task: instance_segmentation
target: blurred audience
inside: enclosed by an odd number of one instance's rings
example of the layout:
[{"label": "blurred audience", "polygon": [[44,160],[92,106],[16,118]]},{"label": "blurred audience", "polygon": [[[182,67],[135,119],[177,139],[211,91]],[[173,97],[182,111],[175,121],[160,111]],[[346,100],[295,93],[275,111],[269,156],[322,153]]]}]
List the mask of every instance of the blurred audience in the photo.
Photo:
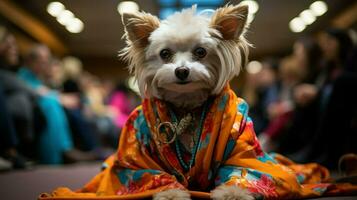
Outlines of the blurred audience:
[{"label": "blurred audience", "polygon": [[[269,118],[269,123],[259,136],[262,143],[263,148],[268,151],[275,151],[290,155],[290,158],[298,162],[318,162],[332,168],[337,168],[338,158],[347,153],[357,153],[357,147],[355,143],[357,137],[357,95],[353,88],[357,87],[356,64],[355,53],[355,47],[349,35],[345,30],[335,29],[330,28],[319,35],[318,39],[308,38],[304,38],[297,41],[294,46],[290,61],[283,60],[280,64],[279,69],[279,81],[282,86],[280,92],[276,93],[277,100],[271,102],[267,107],[267,111]],[[296,75],[295,78],[290,75]]]},{"label": "blurred audience", "polygon": [[57,58],[53,57],[51,60],[49,67],[48,65],[48,70],[46,70],[45,79],[45,84],[49,86],[48,87],[53,89],[56,90],[60,90],[62,89],[62,85],[64,81],[65,78],[62,61]]},{"label": "blurred audience", "polygon": [[86,109],[87,114],[90,118],[96,129],[97,133],[101,136],[105,137],[108,135],[119,134],[119,130],[115,128],[115,126],[111,116],[112,116],[112,112],[105,103],[105,99],[103,90],[103,86],[100,80],[96,77],[88,72],[84,72],[81,76],[79,80],[79,84],[80,84],[84,94],[86,103],[87,111]]},{"label": "blurred audience", "polygon": [[[321,63],[321,52],[320,48],[313,38],[304,37],[296,41],[293,47],[293,52],[291,56],[282,60],[279,67],[280,80],[277,85],[278,87],[274,87],[269,94],[271,100],[268,106],[268,113],[271,121],[268,127],[264,130],[264,134],[260,136],[263,146],[265,146],[266,150],[282,151],[286,153],[289,153],[295,149],[301,147],[306,141],[306,137],[311,132],[315,122],[314,121],[315,118],[310,111],[310,107],[304,105],[308,99],[313,97],[308,96],[310,91],[314,92],[315,88],[311,83],[315,82],[317,78]],[[277,98],[279,95],[279,88],[283,97]]]},{"label": "blurred audience", "polygon": [[106,82],[82,70],[81,61],[72,57],[67,57],[62,61],[52,56],[50,49],[42,44],[33,45],[24,58],[24,63],[20,63],[20,57],[15,38],[6,28],[0,26],[0,163],[0,170],[7,170],[15,168],[26,168],[37,162],[43,164],[57,164],[96,160],[105,158],[114,151],[118,142],[118,136],[121,127],[117,120],[125,121],[133,106],[128,90],[124,84],[122,88],[126,96],[118,96],[118,92],[114,86],[110,87]]},{"label": "blurred audience", "polygon": [[302,70],[298,64],[296,58],[292,56],[290,56],[281,60],[278,70],[278,80],[271,86],[267,92],[267,97],[266,110],[267,116],[269,120],[269,124],[265,128],[259,136],[263,146],[268,150],[274,149],[274,143],[270,141],[280,137],[288,122],[291,120],[295,107],[292,93],[294,88],[300,83],[303,78],[305,74],[305,70]]},{"label": "blurred audience", "polygon": [[39,97],[37,102],[39,106],[44,114],[46,121],[46,125],[37,142],[38,152],[39,159],[41,163],[50,164],[58,164],[63,163],[63,158],[74,161],[91,159],[75,151],[67,118],[64,111],[63,107],[72,108],[78,106],[78,99],[73,96],[63,95],[56,91],[51,89],[44,84],[47,69],[50,65],[51,59],[51,52],[46,46],[38,44],[33,47],[26,56],[25,61],[25,66],[18,71],[18,76],[39,94]]},{"label": "blurred audience", "polygon": [[275,99],[275,93],[276,85],[278,81],[278,60],[274,58],[269,58],[262,61],[262,68],[259,72],[254,74],[248,73],[246,75],[246,82],[244,85],[244,91],[243,95],[250,106],[250,116],[254,121],[255,130],[258,135],[265,129],[269,122],[269,119],[266,107]]},{"label": "blurred audience", "polygon": [[16,168],[23,168],[27,166],[27,160],[21,155],[20,151],[24,152],[30,155],[30,150],[34,141],[35,135],[35,121],[34,117],[35,115],[34,111],[36,106],[34,102],[38,96],[37,93],[20,80],[16,75],[15,71],[19,62],[19,56],[15,38],[12,34],[8,32],[6,28],[0,26],[0,90],[1,126],[5,128],[1,130],[0,135],[1,139],[0,148],[0,155],[7,160],[11,162],[11,167]]},{"label": "blurred audience", "polygon": [[139,102],[135,102],[135,94],[132,93],[127,87],[124,83],[120,83],[113,91],[109,96],[108,102],[109,104],[112,108],[114,112],[114,121],[117,127],[122,128],[126,122],[126,120],[138,103]]},{"label": "blurred audience", "polygon": [[62,93],[75,98],[78,100],[78,104],[74,107],[65,107],[66,114],[69,120],[73,138],[75,143],[75,146],[85,151],[92,151],[98,148],[99,144],[99,140],[97,136],[94,131],[94,125],[90,123],[89,118],[86,114],[87,107],[85,97],[79,84],[79,78],[82,73],[82,66],[81,62],[77,59],[73,57],[66,57],[63,61],[63,81],[60,89]]},{"label": "blurred audience", "polygon": [[335,167],[340,156],[346,153],[357,153],[357,147],[355,143],[357,137],[357,103],[357,93],[353,91],[357,86],[357,78],[356,74],[348,70],[352,67],[348,61],[356,58],[350,58],[353,54],[354,45],[349,35],[346,31],[338,29],[328,29],[320,36],[320,45],[323,51],[324,63],[322,74],[323,80],[321,86],[316,89],[314,101],[318,102],[316,107],[318,115],[316,115],[318,120],[316,123],[316,131],[311,137],[310,143],[303,149],[299,151],[297,158],[301,160],[308,160],[317,161],[331,167]]}]

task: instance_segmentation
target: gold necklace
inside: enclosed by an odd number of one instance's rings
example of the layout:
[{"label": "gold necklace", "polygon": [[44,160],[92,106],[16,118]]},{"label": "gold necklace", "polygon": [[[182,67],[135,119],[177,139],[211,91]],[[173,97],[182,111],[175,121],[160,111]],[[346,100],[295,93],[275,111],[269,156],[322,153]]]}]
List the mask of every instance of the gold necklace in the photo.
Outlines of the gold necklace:
[{"label": "gold necklace", "polygon": [[[161,122],[157,127],[157,133],[159,133],[159,137],[158,138],[160,142],[166,144],[170,144],[176,140],[177,136],[180,136],[188,127],[192,121],[193,118],[191,114],[189,113],[183,117],[178,123],[176,122]],[[172,134],[171,139],[169,135],[169,134],[171,132]]]}]

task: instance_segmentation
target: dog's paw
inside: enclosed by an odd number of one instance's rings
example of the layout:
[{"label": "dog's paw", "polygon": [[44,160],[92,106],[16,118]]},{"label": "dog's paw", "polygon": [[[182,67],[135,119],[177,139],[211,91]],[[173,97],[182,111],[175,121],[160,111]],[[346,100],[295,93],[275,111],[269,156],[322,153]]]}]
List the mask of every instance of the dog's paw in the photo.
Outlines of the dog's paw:
[{"label": "dog's paw", "polygon": [[182,190],[178,189],[172,189],[164,191],[158,193],[153,196],[153,200],[191,200],[189,192],[187,191]]},{"label": "dog's paw", "polygon": [[240,188],[241,187],[235,186],[230,186],[222,185],[218,187],[211,192],[211,198],[214,200],[252,200],[256,199],[254,197],[248,190]]}]

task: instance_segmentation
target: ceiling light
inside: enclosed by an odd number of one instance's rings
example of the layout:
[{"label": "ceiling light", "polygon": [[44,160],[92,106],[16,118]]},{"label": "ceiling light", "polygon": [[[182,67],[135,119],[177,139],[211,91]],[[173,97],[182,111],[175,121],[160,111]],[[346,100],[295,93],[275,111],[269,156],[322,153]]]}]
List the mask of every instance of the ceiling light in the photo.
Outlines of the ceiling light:
[{"label": "ceiling light", "polygon": [[304,22],[301,18],[297,17],[293,19],[292,19],[289,24],[289,26],[291,30],[291,31],[295,32],[299,32],[303,31],[306,27],[305,23]]},{"label": "ceiling light", "polygon": [[123,1],[119,3],[117,9],[120,14],[127,13],[131,13],[136,12],[140,9],[139,8],[138,4],[132,1]]},{"label": "ceiling light", "polygon": [[242,5],[247,5],[249,10],[249,13],[255,14],[259,9],[259,6],[257,2],[253,0],[245,0],[240,3]]},{"label": "ceiling light", "polygon": [[246,68],[248,73],[252,74],[256,74],[260,72],[262,69],[262,64],[258,61],[252,61],[248,63],[247,68]]},{"label": "ceiling light", "polygon": [[73,18],[68,24],[67,22],[66,28],[69,32],[74,33],[78,33],[82,31],[84,26],[83,22],[77,18]]},{"label": "ceiling light", "polygon": [[316,18],[312,11],[310,10],[304,10],[303,13],[302,11],[300,15],[299,15],[302,20],[303,20],[306,25],[309,25],[313,23],[316,19]]},{"label": "ceiling light", "polygon": [[311,11],[317,16],[321,16],[322,15],[326,12],[327,12],[328,8],[326,3],[322,1],[317,1],[313,3],[310,6]]},{"label": "ceiling light", "polygon": [[58,2],[52,2],[48,4],[47,8],[47,12],[51,15],[55,17],[57,17],[64,9],[65,11],[65,7],[62,3]]},{"label": "ceiling light", "polygon": [[74,16],[72,12],[68,10],[63,10],[65,11],[61,12],[57,18],[57,20],[60,24],[65,25],[67,25],[72,19],[73,21]]}]

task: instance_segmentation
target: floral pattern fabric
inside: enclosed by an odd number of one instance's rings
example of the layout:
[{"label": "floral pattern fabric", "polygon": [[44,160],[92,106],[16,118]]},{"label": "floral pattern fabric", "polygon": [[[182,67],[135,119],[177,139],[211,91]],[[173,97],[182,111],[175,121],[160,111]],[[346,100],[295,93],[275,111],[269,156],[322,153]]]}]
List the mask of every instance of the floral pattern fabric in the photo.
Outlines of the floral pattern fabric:
[{"label": "floral pattern fabric", "polygon": [[142,104],[130,116],[121,134],[117,153],[106,160],[103,166],[104,170],[96,176],[80,190],[74,192],[66,188],[58,188],[50,195],[45,195],[42,199],[54,199],[62,197],[76,197],[85,199],[88,195],[95,197],[111,197],[119,199],[131,199],[149,197],[160,191],[175,188],[189,190],[194,197],[209,198],[210,191],[221,184],[234,185],[247,189],[258,199],[291,199],[315,197],[325,195],[351,194],[357,192],[357,186],[346,184],[335,184],[329,183],[329,173],[327,169],[315,163],[301,165],[297,164],[278,154],[266,154],[261,148],[253,128],[253,122],[248,116],[248,106],[244,100],[237,97],[233,91],[227,86],[222,93],[213,99],[204,121],[193,166],[186,172],[180,164],[173,145],[160,143],[156,131],[159,122],[168,122],[172,121],[165,102],[155,99],[145,99]]}]

